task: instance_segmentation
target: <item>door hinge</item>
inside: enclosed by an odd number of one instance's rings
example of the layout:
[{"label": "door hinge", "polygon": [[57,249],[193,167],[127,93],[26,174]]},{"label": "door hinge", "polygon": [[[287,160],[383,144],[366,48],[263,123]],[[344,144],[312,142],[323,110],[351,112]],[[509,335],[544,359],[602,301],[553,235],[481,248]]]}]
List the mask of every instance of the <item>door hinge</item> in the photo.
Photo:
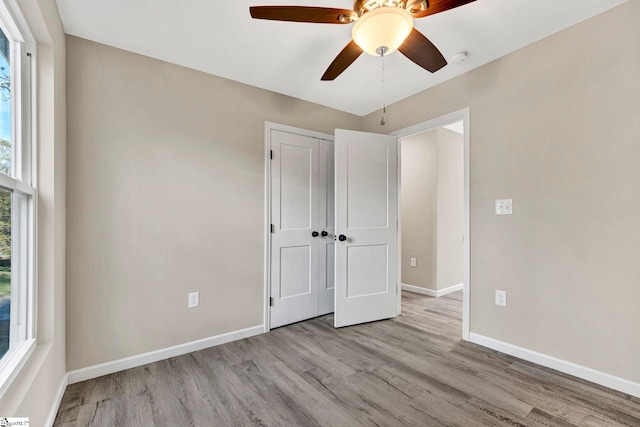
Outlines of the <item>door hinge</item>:
[{"label": "door hinge", "polygon": [[270,150],[270,159],[273,159],[273,150]]},{"label": "door hinge", "polygon": [[270,227],[271,233],[274,233],[275,231],[275,229],[274,224],[271,224]]},{"label": "door hinge", "polygon": [[274,306],[274,299],[275,298],[271,297],[269,299],[269,306]]}]

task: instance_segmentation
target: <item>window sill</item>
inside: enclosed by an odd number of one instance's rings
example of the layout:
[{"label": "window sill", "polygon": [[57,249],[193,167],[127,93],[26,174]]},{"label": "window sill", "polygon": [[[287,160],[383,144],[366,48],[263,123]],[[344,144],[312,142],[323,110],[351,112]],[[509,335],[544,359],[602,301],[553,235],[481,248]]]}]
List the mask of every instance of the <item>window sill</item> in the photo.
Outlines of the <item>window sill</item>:
[{"label": "window sill", "polygon": [[0,364],[0,398],[3,396],[20,372],[34,350],[36,346],[36,339],[30,339],[21,343],[14,349],[7,353]]}]

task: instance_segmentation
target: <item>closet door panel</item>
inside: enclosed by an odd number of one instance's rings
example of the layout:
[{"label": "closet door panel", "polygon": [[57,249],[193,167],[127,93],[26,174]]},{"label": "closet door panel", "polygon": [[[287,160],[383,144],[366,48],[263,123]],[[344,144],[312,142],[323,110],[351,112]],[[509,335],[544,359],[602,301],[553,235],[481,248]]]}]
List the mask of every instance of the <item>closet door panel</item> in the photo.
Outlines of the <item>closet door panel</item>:
[{"label": "closet door panel", "polygon": [[271,296],[273,304],[271,308],[271,328],[318,316],[319,284],[319,239],[311,234],[317,231],[318,219],[318,140],[314,138],[271,130],[271,147],[273,154],[271,169],[271,216],[273,227],[271,239]]}]

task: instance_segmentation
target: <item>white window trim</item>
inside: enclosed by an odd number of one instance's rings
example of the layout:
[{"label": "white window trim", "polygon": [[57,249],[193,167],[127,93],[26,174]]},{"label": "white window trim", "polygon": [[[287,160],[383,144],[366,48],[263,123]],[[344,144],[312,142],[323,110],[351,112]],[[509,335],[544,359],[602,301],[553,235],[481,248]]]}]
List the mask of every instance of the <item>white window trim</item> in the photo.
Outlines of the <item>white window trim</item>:
[{"label": "white window trim", "polygon": [[21,342],[18,346],[7,353],[0,369],[0,398],[5,393],[22,369],[35,349],[36,345],[36,339],[32,338]]},{"label": "white window trim", "polygon": [[[14,143],[20,140],[19,151],[14,148],[13,161],[14,178],[0,173],[0,187],[26,197],[22,202],[14,204],[12,208],[22,212],[19,221],[12,222],[12,227],[20,226],[19,239],[14,246],[15,254],[21,254],[20,262],[12,265],[12,287],[15,272],[19,282],[19,298],[25,301],[21,306],[27,310],[19,315],[19,321],[24,324],[20,341],[7,352],[0,363],[0,397],[2,397],[28,361],[36,346],[36,321],[37,235],[36,208],[37,204],[36,175],[37,166],[36,134],[37,112],[35,99],[37,91],[36,60],[36,44],[33,36],[16,0],[3,0],[0,4],[0,26],[6,35],[12,39],[12,84],[20,89],[19,96],[12,98],[12,109],[15,116],[12,125],[12,139]],[[17,69],[21,70],[19,74],[13,71]]]}]

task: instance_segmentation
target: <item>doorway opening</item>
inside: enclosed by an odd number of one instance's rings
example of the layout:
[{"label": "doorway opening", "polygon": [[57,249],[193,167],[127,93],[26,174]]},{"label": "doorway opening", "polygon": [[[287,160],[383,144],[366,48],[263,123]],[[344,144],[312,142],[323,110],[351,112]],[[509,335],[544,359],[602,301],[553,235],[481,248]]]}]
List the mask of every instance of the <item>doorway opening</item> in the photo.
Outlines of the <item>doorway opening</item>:
[{"label": "doorway opening", "polygon": [[[402,290],[438,298],[462,290],[462,339],[469,340],[469,307],[470,271],[469,224],[469,109],[465,109],[393,133],[398,137],[400,152],[399,180],[400,184],[399,223],[399,273]],[[398,300],[400,310],[401,296]]]}]

